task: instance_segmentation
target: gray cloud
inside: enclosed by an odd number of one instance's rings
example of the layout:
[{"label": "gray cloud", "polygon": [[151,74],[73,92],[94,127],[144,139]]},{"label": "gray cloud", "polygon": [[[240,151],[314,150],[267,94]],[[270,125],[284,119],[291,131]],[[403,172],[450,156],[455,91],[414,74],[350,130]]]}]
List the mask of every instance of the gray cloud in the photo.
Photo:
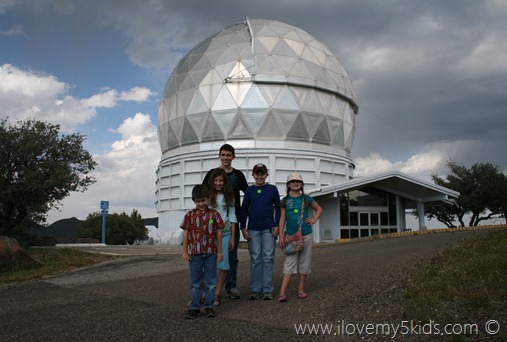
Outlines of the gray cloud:
[{"label": "gray cloud", "polygon": [[139,1],[90,0],[86,2],[75,2],[75,6],[84,6],[97,13],[103,25],[121,31],[126,38],[126,52],[133,63],[146,68],[161,78],[158,93],[162,93],[163,84],[174,66],[187,51],[200,41],[234,23],[242,21],[247,17],[278,20],[302,28],[328,46],[343,64],[354,84],[359,98],[359,114],[357,118],[357,133],[353,153],[353,158],[364,158],[374,152],[394,162],[408,160],[411,156],[436,150],[467,165],[477,162],[490,162],[507,171],[507,140],[503,131],[507,124],[507,46],[506,31],[507,3],[500,1],[448,1],[430,0],[416,1],[394,0],[379,1],[369,0],[314,1],[262,0],[248,2],[232,0],[202,1],[165,1],[161,0]]}]

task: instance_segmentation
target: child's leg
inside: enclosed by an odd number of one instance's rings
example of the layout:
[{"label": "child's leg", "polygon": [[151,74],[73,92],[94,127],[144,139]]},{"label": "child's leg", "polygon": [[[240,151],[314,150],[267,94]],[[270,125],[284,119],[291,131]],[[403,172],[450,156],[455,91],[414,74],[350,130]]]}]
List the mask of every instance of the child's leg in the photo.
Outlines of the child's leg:
[{"label": "child's leg", "polygon": [[305,292],[305,284],[307,276],[308,275],[304,274],[299,273],[298,286],[298,294],[306,293]]},{"label": "child's leg", "polygon": [[[218,272],[218,276],[217,285],[215,293],[215,298],[220,298],[221,294],[223,288],[227,277],[228,271],[224,270],[219,270]],[[217,305],[217,301],[215,301],[215,305]]]},{"label": "child's leg", "polygon": [[191,298],[191,302],[189,305],[189,309],[194,310],[200,310],[201,304],[202,289],[203,273],[203,254],[197,254],[191,256],[191,260],[189,261],[190,271]]},{"label": "child's leg", "polygon": [[205,295],[205,299],[204,308],[214,308],[214,298],[216,289],[217,281],[217,254],[204,254],[204,275]]},{"label": "child's leg", "polygon": [[262,259],[263,263],[262,276],[262,293],[272,293],[274,289],[273,284],[274,259],[276,248],[276,240],[272,234],[271,230],[267,229],[262,231]]},{"label": "child's leg", "polygon": [[313,239],[311,235],[304,236],[304,248],[298,254],[298,271],[299,275],[298,284],[298,293],[301,294],[305,293],[305,284],[307,275],[311,273],[311,259],[312,255]]},{"label": "child's leg", "polygon": [[292,275],[297,273],[298,267],[298,253],[293,254],[285,256],[283,271],[282,285],[281,286],[279,295],[281,296],[286,294],[287,289],[290,283],[291,277]]},{"label": "child's leg", "polygon": [[288,287],[290,283],[291,277],[293,275],[289,274],[283,274],[282,283],[279,294],[280,296],[285,295]]},{"label": "child's leg", "polygon": [[261,237],[261,231],[256,231],[250,230],[249,233],[251,239],[248,243],[248,247],[250,256],[250,281],[249,288],[252,293],[262,293],[262,281],[263,277],[262,272],[263,266],[261,250],[262,246]]}]

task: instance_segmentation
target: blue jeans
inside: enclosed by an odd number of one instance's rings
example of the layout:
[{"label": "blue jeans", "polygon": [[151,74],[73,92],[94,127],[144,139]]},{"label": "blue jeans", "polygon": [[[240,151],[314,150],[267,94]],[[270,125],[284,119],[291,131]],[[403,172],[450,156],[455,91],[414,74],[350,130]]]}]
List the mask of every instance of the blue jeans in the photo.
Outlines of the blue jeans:
[{"label": "blue jeans", "polygon": [[188,309],[197,310],[201,309],[202,285],[204,282],[204,289],[205,299],[204,308],[214,308],[214,300],[217,278],[217,254],[202,254],[191,255],[191,260],[189,261],[190,271],[191,297],[191,303]]},{"label": "blue jeans", "polygon": [[276,247],[276,239],[272,234],[271,229],[265,229],[260,231],[248,230],[251,239],[248,243],[248,247],[250,255],[250,283],[249,287],[251,292],[262,293],[273,293],[273,280],[274,258]]}]

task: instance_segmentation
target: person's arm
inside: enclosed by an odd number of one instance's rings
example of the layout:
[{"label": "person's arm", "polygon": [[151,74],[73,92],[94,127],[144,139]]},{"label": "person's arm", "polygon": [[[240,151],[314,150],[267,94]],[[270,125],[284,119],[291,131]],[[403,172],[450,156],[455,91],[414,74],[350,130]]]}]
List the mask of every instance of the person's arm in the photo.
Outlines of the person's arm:
[{"label": "person's arm", "polygon": [[278,243],[280,247],[280,248],[284,248],[284,244],[283,246],[285,235],[285,230],[284,230],[286,219],[286,208],[281,206],[280,211],[279,231],[279,236],[280,238]]},{"label": "person's arm", "polygon": [[211,173],[214,169],[212,169],[208,171],[205,176],[202,183],[204,185],[208,185],[209,178]]},{"label": "person's arm", "polygon": [[236,223],[231,223],[231,237],[228,248],[229,248],[229,251],[231,251],[233,250],[235,245]]},{"label": "person's arm", "polygon": [[273,202],[275,213],[275,224],[279,223],[277,227],[276,225],[273,234],[276,238],[279,234],[280,227],[279,222],[281,217],[280,202],[280,198],[278,190],[275,185],[274,187]]},{"label": "person's arm", "polygon": [[181,256],[182,261],[190,261],[191,259],[188,253],[188,230],[184,228],[183,243],[182,258]]},{"label": "person's arm", "polygon": [[313,225],[320,217],[323,211],[316,201],[313,201],[311,205],[310,205],[311,207],[315,212],[314,216],[311,218],[306,218],[305,223],[309,225]]},{"label": "person's arm", "polygon": [[245,176],[243,172],[239,170],[238,170],[239,188],[245,195],[246,190],[248,187],[249,186]]},{"label": "person's arm", "polygon": [[222,261],[224,257],[223,258],[222,243],[222,229],[220,228],[221,229],[217,229],[217,241],[218,245],[217,250],[217,260],[218,262]]},{"label": "person's arm", "polygon": [[249,241],[251,238],[248,233],[246,226],[247,219],[249,214],[249,205],[250,207],[249,200],[249,192],[247,191],[246,190],[245,194],[241,208],[241,216],[240,214],[241,228],[242,234],[245,240]]}]

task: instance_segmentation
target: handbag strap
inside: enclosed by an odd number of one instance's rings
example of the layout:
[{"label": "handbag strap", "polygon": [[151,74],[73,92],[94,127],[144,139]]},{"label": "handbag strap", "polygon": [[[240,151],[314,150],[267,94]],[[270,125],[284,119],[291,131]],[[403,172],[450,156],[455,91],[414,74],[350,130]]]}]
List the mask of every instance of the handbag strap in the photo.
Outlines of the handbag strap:
[{"label": "handbag strap", "polygon": [[300,214],[300,218],[299,222],[298,231],[301,231],[302,229],[303,220],[304,212],[305,202],[303,197],[302,199],[302,206]]}]

